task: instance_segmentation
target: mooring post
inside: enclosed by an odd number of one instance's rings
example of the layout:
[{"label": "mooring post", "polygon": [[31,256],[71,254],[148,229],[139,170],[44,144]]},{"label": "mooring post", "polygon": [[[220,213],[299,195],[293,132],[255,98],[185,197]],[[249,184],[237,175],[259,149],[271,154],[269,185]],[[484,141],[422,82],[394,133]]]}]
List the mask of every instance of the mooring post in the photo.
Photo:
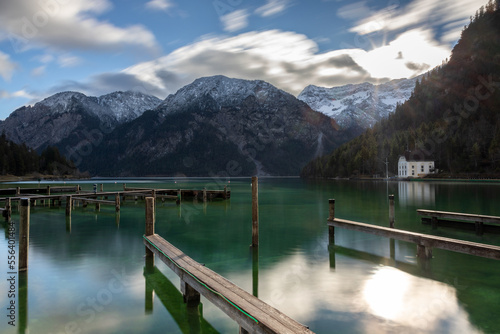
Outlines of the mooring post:
[{"label": "mooring post", "polygon": [[103,192],[103,185],[101,182],[100,187],[100,192]]},{"label": "mooring post", "polygon": [[120,211],[120,197],[118,193],[117,193],[115,197],[115,211],[118,212]]},{"label": "mooring post", "polygon": [[197,291],[187,283],[181,279],[181,291],[183,295],[183,299],[186,304],[191,307],[200,305],[200,297],[201,297],[199,292]]},{"label": "mooring post", "polygon": [[177,193],[177,197],[176,204],[179,205],[181,204],[181,189],[178,189]]},{"label": "mooring post", "polygon": [[73,196],[70,195],[66,196],[66,215],[67,217],[71,216],[72,208],[72,197]]},{"label": "mooring post", "polygon": [[[330,221],[334,221],[335,217],[335,199],[329,199],[329,216],[327,220]],[[335,227],[329,225],[329,244],[334,244],[335,231]]]},{"label": "mooring post", "polygon": [[20,189],[20,187],[16,187],[16,196],[19,196],[21,192]]},{"label": "mooring post", "polygon": [[123,190],[126,191],[126,183],[123,183]]},{"label": "mooring post", "polygon": [[100,204],[101,203],[97,202],[96,201],[95,206],[96,211],[98,211],[99,213],[100,209]]},{"label": "mooring post", "polygon": [[421,244],[417,244],[417,257],[420,259],[431,259],[432,257],[432,248],[428,247],[425,246]]},{"label": "mooring post", "polygon": [[224,186],[223,199],[226,200],[227,198],[227,185]]},{"label": "mooring post", "polygon": [[394,228],[395,220],[395,216],[394,199],[394,195],[392,194],[393,195],[389,195],[389,224],[390,228]]},{"label": "mooring post", "polygon": [[[145,216],[146,220],[145,231],[145,236],[149,236],[154,235],[155,231],[155,199],[152,197],[147,197],[146,200]],[[154,257],[154,253],[146,247],[146,257]]]},{"label": "mooring post", "polygon": [[29,198],[22,198],[20,201],[20,220],[19,243],[19,272],[23,271],[27,271],[28,267],[28,259],[29,237],[30,213],[30,202]]},{"label": "mooring post", "polygon": [[203,202],[206,203],[207,201],[207,193],[206,188],[203,188]]},{"label": "mooring post", "polygon": [[259,177],[256,176],[252,177],[252,247],[257,247],[259,244],[259,219],[258,196],[258,178]]},{"label": "mooring post", "polygon": [[6,203],[5,212],[6,210],[6,215],[5,217],[7,221],[10,221],[12,213],[12,205],[11,198],[7,198]]}]

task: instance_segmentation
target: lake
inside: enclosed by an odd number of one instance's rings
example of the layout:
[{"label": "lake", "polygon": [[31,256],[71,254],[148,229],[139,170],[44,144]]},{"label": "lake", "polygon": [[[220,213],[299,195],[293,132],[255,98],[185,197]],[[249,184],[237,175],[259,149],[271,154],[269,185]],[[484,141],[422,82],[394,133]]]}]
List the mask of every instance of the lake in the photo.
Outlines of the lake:
[{"label": "lake", "polygon": [[[416,258],[416,245],[393,240],[393,257],[389,239],[368,234],[336,228],[335,245],[328,245],[328,198],[336,198],[336,217],[388,227],[388,194],[395,194],[395,227],[407,230],[496,245],[500,245],[500,234],[477,235],[472,231],[422,225],[416,209],[431,209],[500,216],[500,183],[363,181],[313,181],[294,178],[259,178],[260,239],[258,262],[252,259],[251,240],[251,178],[211,179],[170,179],[142,179],[77,181],[86,190],[91,190],[93,183],[104,183],[104,191],[121,190],[125,181],[128,186],[165,188],[220,189],[227,184],[231,189],[231,200],[207,202],[183,201],[179,207],[172,201],[158,202],[156,212],[156,232],[187,254],[284,313],[320,333],[500,333],[500,265],[498,261],[436,249],[431,260],[423,263]],[[118,216],[112,206],[103,206],[98,214],[92,205],[75,207],[70,222],[65,219],[65,208],[36,206],[31,211],[28,278],[16,275],[22,300],[16,300],[16,328],[8,324],[9,289],[7,261],[8,242],[7,223],[1,225],[5,236],[0,239],[2,279],[0,283],[2,315],[1,333],[239,333],[237,324],[202,297],[202,305],[194,310],[183,305],[179,278],[157,258],[153,272],[145,272],[145,251],[142,238],[145,226],[144,201],[126,200]],[[19,215],[15,212],[12,218],[18,230]],[[41,182],[41,187],[57,183]],[[1,184],[3,188],[17,185]]]}]

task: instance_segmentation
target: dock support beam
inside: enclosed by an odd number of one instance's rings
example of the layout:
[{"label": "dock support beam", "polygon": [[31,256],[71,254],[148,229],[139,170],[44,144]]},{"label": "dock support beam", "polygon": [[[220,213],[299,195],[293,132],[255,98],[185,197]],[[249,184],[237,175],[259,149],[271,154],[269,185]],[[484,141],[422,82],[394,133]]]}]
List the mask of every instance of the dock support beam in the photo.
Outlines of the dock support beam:
[{"label": "dock support beam", "polygon": [[[333,221],[335,218],[335,199],[329,199],[329,214],[328,221]],[[335,227],[329,225],[329,244],[334,244],[335,236]]]},{"label": "dock support beam", "polygon": [[200,304],[201,297],[199,292],[197,291],[187,283],[181,279],[181,291],[183,295],[183,299],[186,304],[190,307],[197,306]]},{"label": "dock support beam", "polygon": [[393,195],[389,195],[389,226],[390,228],[394,228],[395,222],[395,216],[394,199],[394,195],[392,194]]},{"label": "dock support beam", "polygon": [[66,217],[70,217],[71,216],[72,208],[72,196],[70,195],[68,196],[66,196]]},{"label": "dock support beam", "polygon": [[203,188],[203,203],[206,203],[207,201],[207,193],[206,188]]},{"label": "dock support beam", "polygon": [[431,259],[432,257],[432,248],[419,244],[417,244],[417,257],[420,259]]},{"label": "dock support beam", "polygon": [[252,177],[252,247],[257,247],[259,244],[259,219],[258,196],[258,178],[259,177],[256,176]]},{"label": "dock support beam", "polygon": [[10,221],[12,212],[12,203],[10,198],[8,198],[6,199],[5,212],[5,219],[8,221]]},{"label": "dock support beam", "polygon": [[20,220],[19,243],[19,272],[27,271],[28,267],[28,260],[29,238],[30,212],[30,200],[27,198],[22,198],[20,201]]},{"label": "dock support beam", "polygon": [[115,197],[115,211],[118,212],[120,211],[120,197],[118,193],[117,193]]}]

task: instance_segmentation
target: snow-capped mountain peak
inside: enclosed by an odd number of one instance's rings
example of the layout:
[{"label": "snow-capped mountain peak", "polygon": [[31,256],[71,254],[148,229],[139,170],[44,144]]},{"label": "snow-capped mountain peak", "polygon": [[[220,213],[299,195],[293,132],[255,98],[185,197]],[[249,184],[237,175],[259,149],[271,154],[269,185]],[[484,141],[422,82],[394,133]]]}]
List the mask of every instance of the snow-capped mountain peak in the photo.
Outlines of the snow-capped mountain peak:
[{"label": "snow-capped mountain peak", "polygon": [[330,88],[319,87],[312,85],[307,86],[299,95],[298,99],[307,103],[312,109],[323,113],[335,119],[342,128],[350,128],[355,127],[368,128],[395,111],[396,105],[405,101],[410,97],[413,91],[417,78],[408,79],[401,79],[393,80],[383,84],[378,85],[374,85],[370,83],[354,84]]}]

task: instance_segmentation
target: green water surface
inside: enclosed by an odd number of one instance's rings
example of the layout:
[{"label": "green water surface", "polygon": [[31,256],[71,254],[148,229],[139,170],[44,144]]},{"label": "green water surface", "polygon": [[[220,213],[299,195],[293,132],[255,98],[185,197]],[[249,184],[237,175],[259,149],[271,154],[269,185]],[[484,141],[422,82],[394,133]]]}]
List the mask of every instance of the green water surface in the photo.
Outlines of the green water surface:
[{"label": "green water surface", "polygon": [[[129,186],[162,188],[221,189],[227,184],[231,189],[231,199],[227,201],[200,202],[184,201],[177,207],[174,202],[156,203],[156,232],[190,256],[318,333],[500,333],[500,265],[498,261],[435,249],[431,260],[426,263],[416,261],[416,245],[358,232],[336,229],[335,245],[328,245],[328,198],[336,198],[336,217],[388,227],[388,194],[395,194],[396,228],[496,245],[500,245],[500,233],[489,233],[479,236],[472,231],[422,225],[415,210],[420,208],[483,214],[500,216],[500,184],[419,182],[331,181],[307,181],[295,178],[260,178],[259,183],[260,238],[258,258],[251,256],[251,178],[236,179],[159,179],[78,181],[85,190],[92,190],[92,183],[104,183],[104,191],[121,190],[123,181]],[[118,216],[112,206],[102,206],[98,213],[92,205],[74,208],[70,221],[65,220],[65,207],[44,207],[39,205],[31,209],[29,268],[27,276],[16,274],[15,327],[8,324],[9,289],[7,260],[8,246],[7,222],[0,226],[6,232],[0,239],[0,274],[1,333],[239,333],[237,324],[203,297],[201,307],[189,308],[183,302],[178,277],[157,258],[154,268],[145,268],[144,229],[144,201],[126,200]],[[1,187],[37,187],[39,184],[1,184]],[[19,214],[15,211],[12,220],[18,230]]]}]

